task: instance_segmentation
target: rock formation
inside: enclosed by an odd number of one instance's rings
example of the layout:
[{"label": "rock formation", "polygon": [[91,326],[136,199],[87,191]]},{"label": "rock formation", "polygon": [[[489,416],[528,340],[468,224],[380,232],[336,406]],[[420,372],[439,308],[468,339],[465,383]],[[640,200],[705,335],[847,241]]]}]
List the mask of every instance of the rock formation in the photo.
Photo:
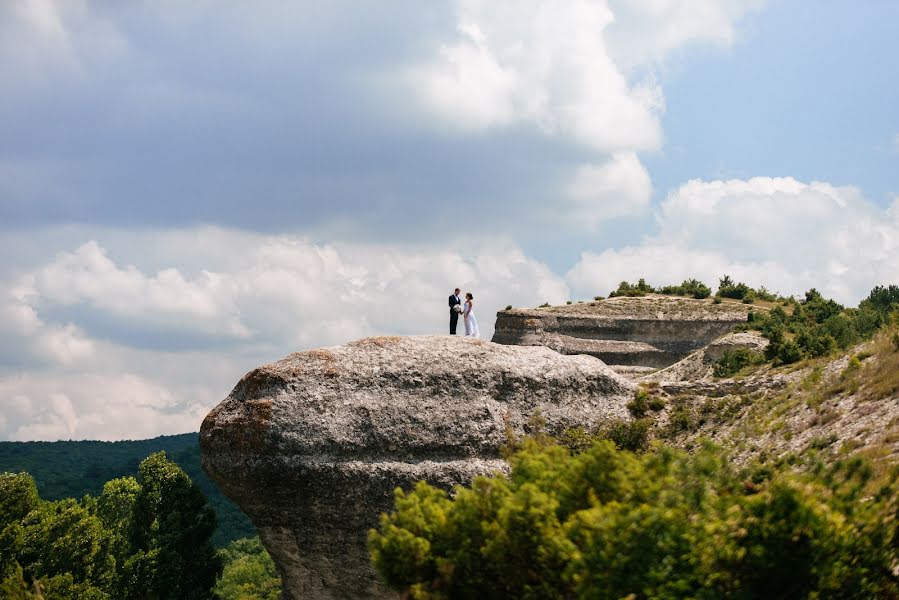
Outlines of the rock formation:
[{"label": "rock formation", "polygon": [[751,306],[728,301],[716,305],[711,299],[700,300],[678,297],[652,295],[645,297],[617,297],[595,302],[531,309],[510,309],[498,312],[493,342],[529,346],[546,346],[564,354],[586,354],[598,357],[616,370],[624,372],[647,372],[672,365],[722,335],[731,331],[736,324],[745,322]]},{"label": "rock formation", "polygon": [[478,340],[443,336],[437,337],[369,338],[338,347],[293,354],[277,362],[249,372],[226,399],[207,416],[199,433],[204,467],[221,489],[249,515],[282,574],[285,599],[390,597],[370,568],[366,544],[367,530],[376,525],[378,514],[391,509],[394,487],[409,487],[421,479],[445,488],[506,468],[499,454],[509,431],[521,434],[538,411],[551,433],[606,418],[627,417],[626,403],[633,396],[634,385],[591,356],[564,356],[546,348],[505,346]]}]

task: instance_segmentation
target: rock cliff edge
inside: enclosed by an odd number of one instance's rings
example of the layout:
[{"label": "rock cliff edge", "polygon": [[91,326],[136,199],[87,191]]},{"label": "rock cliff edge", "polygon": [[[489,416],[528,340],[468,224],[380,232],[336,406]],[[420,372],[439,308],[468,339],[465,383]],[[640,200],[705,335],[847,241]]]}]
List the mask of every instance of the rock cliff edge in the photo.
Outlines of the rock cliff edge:
[{"label": "rock cliff edge", "polygon": [[565,356],[544,347],[516,347],[463,338],[422,336],[369,338],[338,347],[297,353],[246,374],[226,399],[205,418],[200,434],[203,466],[221,489],[249,515],[282,574],[285,599],[390,597],[370,568],[366,546],[367,529],[376,525],[379,513],[390,510],[395,486],[407,488],[422,479],[445,488],[506,468],[499,454],[508,430],[522,435],[531,417],[539,411],[550,434],[605,418],[629,418],[625,405],[633,395],[635,384],[614,373],[602,361],[590,356]]}]

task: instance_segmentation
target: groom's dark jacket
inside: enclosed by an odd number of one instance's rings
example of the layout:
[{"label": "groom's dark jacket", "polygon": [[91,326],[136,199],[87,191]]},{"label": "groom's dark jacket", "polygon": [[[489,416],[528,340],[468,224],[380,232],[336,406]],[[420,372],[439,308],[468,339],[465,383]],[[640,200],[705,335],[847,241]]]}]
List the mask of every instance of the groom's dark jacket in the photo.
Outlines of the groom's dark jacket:
[{"label": "groom's dark jacket", "polygon": [[450,312],[454,314],[453,307],[461,304],[461,300],[454,295],[450,295],[448,300]]}]

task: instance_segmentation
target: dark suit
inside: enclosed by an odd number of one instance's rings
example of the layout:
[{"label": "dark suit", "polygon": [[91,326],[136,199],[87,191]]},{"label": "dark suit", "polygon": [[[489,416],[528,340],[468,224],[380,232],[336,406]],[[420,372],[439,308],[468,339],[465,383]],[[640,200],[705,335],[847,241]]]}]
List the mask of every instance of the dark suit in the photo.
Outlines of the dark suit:
[{"label": "dark suit", "polygon": [[461,304],[461,300],[458,296],[454,295],[449,295],[450,321],[450,334],[455,335],[456,333],[457,325],[459,317],[459,313],[454,310],[454,307]]}]

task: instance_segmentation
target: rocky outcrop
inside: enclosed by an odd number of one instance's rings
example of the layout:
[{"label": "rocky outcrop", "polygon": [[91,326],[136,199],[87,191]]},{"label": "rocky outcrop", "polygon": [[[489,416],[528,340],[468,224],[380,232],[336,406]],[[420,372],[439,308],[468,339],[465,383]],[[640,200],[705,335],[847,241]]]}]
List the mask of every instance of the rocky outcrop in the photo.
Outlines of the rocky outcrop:
[{"label": "rocky outcrop", "polygon": [[711,381],[713,377],[714,364],[723,357],[725,352],[743,348],[756,352],[763,352],[769,341],[758,332],[740,332],[727,334],[713,341],[707,346],[691,354],[674,364],[663,369],[641,376],[638,381],[645,383],[655,382],[659,383],[672,384],[672,389],[677,388],[676,383],[686,382],[692,385],[698,383]]},{"label": "rocky outcrop", "polygon": [[709,299],[702,300],[654,295],[645,297],[617,297],[595,302],[531,309],[510,309],[498,312],[493,341],[502,344],[549,347],[563,354],[587,354],[599,358],[614,368],[631,367],[623,370],[634,371],[633,367],[663,368],[673,364],[731,330],[735,325],[746,322],[751,306],[727,301],[716,305]]},{"label": "rocky outcrop", "polygon": [[510,431],[521,435],[536,412],[542,416],[550,433],[612,417],[627,418],[626,403],[633,395],[634,385],[591,356],[564,356],[543,347],[515,347],[456,337],[368,338],[342,346],[294,354],[248,373],[220,405],[207,415],[200,432],[203,466],[221,489],[249,515],[282,574],[285,598],[371,598],[391,596],[378,582],[369,565],[365,533],[377,523],[378,513],[391,509],[393,488],[410,486],[422,479],[445,488],[506,468],[499,453]]}]

